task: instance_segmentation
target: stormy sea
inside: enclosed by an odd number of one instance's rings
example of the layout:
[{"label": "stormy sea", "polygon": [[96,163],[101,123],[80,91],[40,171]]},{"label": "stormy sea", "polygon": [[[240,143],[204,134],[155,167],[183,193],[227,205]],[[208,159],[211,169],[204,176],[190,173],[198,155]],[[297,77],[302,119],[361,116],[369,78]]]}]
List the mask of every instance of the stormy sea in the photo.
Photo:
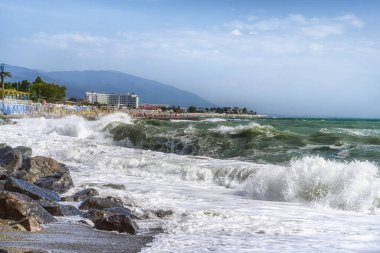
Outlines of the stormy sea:
[{"label": "stormy sea", "polygon": [[[247,118],[241,117],[205,118],[198,120],[175,120],[131,119],[127,114],[115,113],[93,121],[74,116],[55,119],[37,118],[18,119],[15,124],[1,126],[0,141],[12,146],[22,145],[32,147],[34,155],[42,155],[54,158],[70,167],[75,186],[68,194],[90,186],[104,194],[136,200],[136,209],[170,209],[175,213],[159,221],[152,221],[164,229],[143,252],[380,252],[380,120],[293,118]],[[152,226],[149,220],[138,224],[142,228]]]}]

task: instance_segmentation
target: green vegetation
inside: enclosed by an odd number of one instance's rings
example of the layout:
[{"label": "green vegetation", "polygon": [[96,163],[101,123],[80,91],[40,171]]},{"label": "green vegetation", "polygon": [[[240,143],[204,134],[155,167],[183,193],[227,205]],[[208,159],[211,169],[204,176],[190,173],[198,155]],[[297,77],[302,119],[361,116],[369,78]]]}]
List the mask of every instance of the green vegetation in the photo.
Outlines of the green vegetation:
[{"label": "green vegetation", "polygon": [[48,102],[56,102],[64,100],[66,96],[66,88],[65,86],[61,86],[53,83],[47,83],[43,81],[40,77],[37,77],[33,83],[30,86],[31,99],[34,100],[39,100],[43,99],[47,101]]}]

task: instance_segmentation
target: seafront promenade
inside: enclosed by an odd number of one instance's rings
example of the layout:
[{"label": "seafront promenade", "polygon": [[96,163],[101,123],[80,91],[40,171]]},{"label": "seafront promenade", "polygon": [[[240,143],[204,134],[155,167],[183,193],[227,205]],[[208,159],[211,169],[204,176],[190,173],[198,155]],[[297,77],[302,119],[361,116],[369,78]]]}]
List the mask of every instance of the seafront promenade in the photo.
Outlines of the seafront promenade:
[{"label": "seafront promenade", "polygon": [[103,107],[99,108],[95,106],[85,105],[53,104],[55,103],[35,103],[30,101],[12,100],[7,99],[0,101],[0,110],[5,118],[39,117],[61,117],[73,115],[82,116],[88,119],[93,120],[103,115],[117,112],[121,112],[129,114],[133,118],[137,119],[141,118],[148,119],[173,120],[199,120],[203,118],[213,118],[236,117],[258,117],[258,115],[244,114],[231,114],[209,113],[190,113],[188,112],[178,113],[170,111],[136,109],[130,109],[124,108],[120,109],[109,107]]}]

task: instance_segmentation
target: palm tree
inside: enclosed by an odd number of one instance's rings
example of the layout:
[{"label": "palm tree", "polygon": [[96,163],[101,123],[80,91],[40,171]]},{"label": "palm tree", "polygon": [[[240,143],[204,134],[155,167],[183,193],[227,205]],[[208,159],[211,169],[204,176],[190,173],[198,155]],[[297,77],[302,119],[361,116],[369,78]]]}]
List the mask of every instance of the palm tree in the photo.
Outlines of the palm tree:
[{"label": "palm tree", "polygon": [[0,69],[1,86],[2,88],[2,98],[4,99],[5,92],[4,89],[4,78],[7,77],[12,77],[11,73],[9,72],[4,71],[4,64],[1,64]]},{"label": "palm tree", "polygon": [[0,75],[2,88],[4,91],[4,78],[7,77],[12,77],[11,73],[9,72],[4,71],[4,65],[2,64],[0,68]]}]

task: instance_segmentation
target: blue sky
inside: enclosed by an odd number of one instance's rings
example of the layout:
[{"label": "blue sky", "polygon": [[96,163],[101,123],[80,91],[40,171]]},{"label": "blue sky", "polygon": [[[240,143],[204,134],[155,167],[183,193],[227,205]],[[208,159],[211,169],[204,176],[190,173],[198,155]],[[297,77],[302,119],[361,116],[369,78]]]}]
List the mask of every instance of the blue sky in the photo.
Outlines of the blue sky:
[{"label": "blue sky", "polygon": [[236,105],[249,107],[263,113],[287,115],[302,115],[360,117],[380,117],[380,29],[380,1],[374,0],[286,0],[271,1],[207,0],[164,0],[96,1],[36,1],[0,0],[0,46],[1,52],[0,61],[8,64],[46,70],[74,70],[97,69],[116,70],[167,83],[182,89],[191,91],[219,105]]}]

